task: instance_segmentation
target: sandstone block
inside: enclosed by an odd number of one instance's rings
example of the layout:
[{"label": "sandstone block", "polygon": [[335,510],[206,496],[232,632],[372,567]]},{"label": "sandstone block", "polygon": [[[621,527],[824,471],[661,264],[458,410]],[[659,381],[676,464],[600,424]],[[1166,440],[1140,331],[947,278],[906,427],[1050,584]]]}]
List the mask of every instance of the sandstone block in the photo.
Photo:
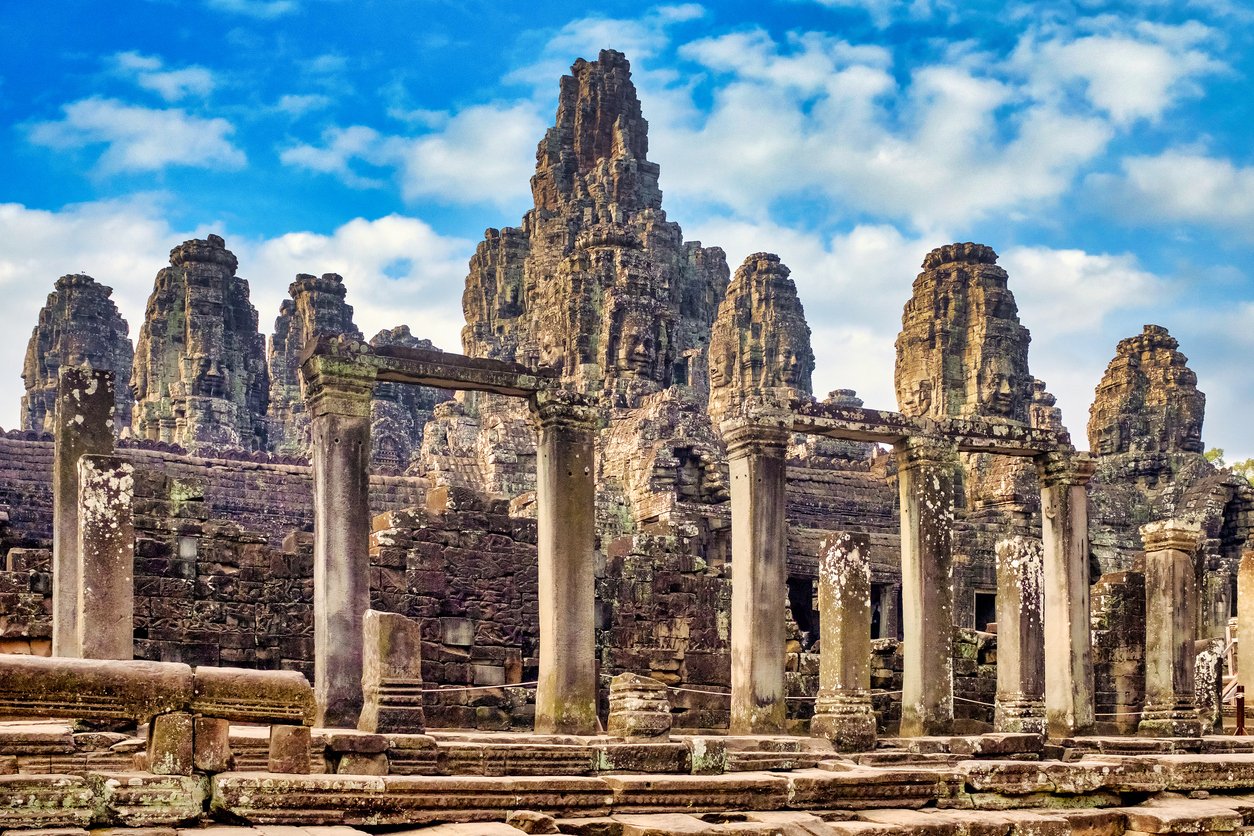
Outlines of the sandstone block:
[{"label": "sandstone block", "polygon": [[149,724],[147,759],[149,771],[159,775],[192,775],[194,763],[194,717],[188,712],[172,712],[156,716]]},{"label": "sandstone block", "polygon": [[194,749],[193,760],[195,769],[201,772],[214,773],[227,771],[232,768],[233,758],[230,745],[230,721],[220,718],[196,717],[194,723]]},{"label": "sandstone block", "polygon": [[275,773],[308,774],[311,770],[310,756],[311,730],[306,726],[271,725],[268,763],[268,771]]},{"label": "sandstone block", "polygon": [[236,722],[298,724],[312,725],[315,711],[313,691],[307,679],[297,671],[267,671],[238,668],[201,666],[196,669],[193,682],[192,710],[197,714]]}]

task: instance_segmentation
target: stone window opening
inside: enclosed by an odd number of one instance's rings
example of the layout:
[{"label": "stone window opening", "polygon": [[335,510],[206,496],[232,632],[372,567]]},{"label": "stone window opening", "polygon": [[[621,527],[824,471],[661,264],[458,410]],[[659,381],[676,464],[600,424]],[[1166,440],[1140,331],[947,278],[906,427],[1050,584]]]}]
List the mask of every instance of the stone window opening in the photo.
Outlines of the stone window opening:
[{"label": "stone window opening", "polygon": [[997,596],[995,591],[987,590],[975,590],[974,594],[974,629],[983,632],[988,632],[989,625],[995,623],[997,618]]},{"label": "stone window opening", "polygon": [[803,651],[812,647],[819,637],[819,614],[815,605],[816,588],[814,579],[789,577],[787,581],[789,610],[793,620],[799,629],[801,647]]}]

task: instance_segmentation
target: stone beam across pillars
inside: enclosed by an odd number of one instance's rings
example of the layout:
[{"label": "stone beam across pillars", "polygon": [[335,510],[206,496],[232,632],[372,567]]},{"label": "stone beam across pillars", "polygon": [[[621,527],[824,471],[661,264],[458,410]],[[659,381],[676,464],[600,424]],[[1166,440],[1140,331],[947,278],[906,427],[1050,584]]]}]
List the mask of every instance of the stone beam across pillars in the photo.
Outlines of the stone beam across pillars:
[{"label": "stone beam across pillars", "polygon": [[1053,451],[1035,459],[1042,491],[1042,520],[1045,644],[1056,657],[1046,668],[1045,687],[1046,731],[1051,738],[1063,738],[1092,732],[1094,724],[1093,670],[1090,638],[1089,555],[1086,485],[1094,472],[1094,462],[1085,455]]},{"label": "stone beam across pillars", "polygon": [[1153,736],[1199,737],[1203,731],[1197,708],[1194,679],[1197,594],[1193,558],[1202,544],[1203,536],[1199,523],[1175,519],[1145,524],[1140,530],[1145,549],[1146,633],[1145,658],[1145,704],[1138,727],[1138,734]]},{"label": "stone beam across pillars", "polygon": [[956,447],[942,440],[926,437],[910,437],[894,445],[900,491],[904,652],[901,737],[950,734],[953,724],[952,532],[954,520],[954,479],[957,462]]},{"label": "stone beam across pillars", "polygon": [[78,540],[79,536],[79,459],[83,454],[108,455],[114,451],[115,381],[113,372],[82,367],[61,367],[55,410],[53,483],[53,604],[52,649],[53,656],[82,657],[78,634],[79,595],[80,589]]},{"label": "stone beam across pillars", "polygon": [[595,645],[595,434],[599,412],[581,396],[561,389],[536,393],[530,404],[540,433],[537,454],[537,516],[540,643],[535,732],[546,734],[593,734],[597,733]]},{"label": "stone beam across pillars", "polygon": [[818,588],[821,641],[819,684],[810,733],[830,739],[837,751],[850,752],[872,751],[876,746],[876,722],[872,707],[870,687],[871,621],[870,596],[870,568],[867,536],[863,533],[841,533],[825,539],[819,549],[819,575]]},{"label": "stone beam across pillars", "polygon": [[133,518],[134,467],[128,462],[116,456],[84,455],[78,461],[80,507],[78,515],[78,595],[77,646],[83,659],[132,660],[134,655],[134,574],[135,542]]},{"label": "stone beam across pillars", "polygon": [[371,515],[369,507],[370,405],[376,369],[353,358],[354,342],[341,341],[340,353],[307,357],[301,367],[311,428],[314,493],[314,626],[316,725],[356,729],[363,703],[363,617],[369,606],[368,545]]},{"label": "stone beam across pillars", "polygon": [[727,446],[730,475],[732,534],[731,665],[731,703],[730,734],[782,734],[787,727],[784,683],[785,653],[786,550],[787,542],[785,494],[787,427],[791,416],[765,411],[757,416],[732,418],[721,422],[720,429]]},{"label": "stone beam across pillars", "polygon": [[995,545],[997,565],[997,690],[995,704],[995,731],[1005,732],[1045,734],[1045,672],[1043,606],[1043,555],[1040,541],[1016,535],[998,541]]}]

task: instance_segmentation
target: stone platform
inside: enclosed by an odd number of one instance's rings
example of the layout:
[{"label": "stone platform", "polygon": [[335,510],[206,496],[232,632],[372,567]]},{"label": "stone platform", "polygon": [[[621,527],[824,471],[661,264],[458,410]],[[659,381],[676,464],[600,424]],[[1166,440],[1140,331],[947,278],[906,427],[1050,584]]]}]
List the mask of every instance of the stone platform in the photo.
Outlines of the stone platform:
[{"label": "stone platform", "polygon": [[[383,767],[382,774],[280,774],[255,770],[255,754],[265,750],[260,730],[240,726],[232,733],[236,769],[212,775],[152,775],[120,765],[138,749],[139,740],[115,733],[72,734],[66,725],[0,723],[0,835],[77,836],[132,831],[132,836],[350,836],[362,832],[453,834],[563,833],[590,836],[663,836],[667,834],[836,834],[847,836],[1128,836],[1193,833],[1245,835],[1254,824],[1254,755],[1244,739],[1201,738],[1195,751],[1180,752],[1172,742],[1149,739],[1079,738],[1046,748],[1029,735],[891,739],[875,752],[842,757],[809,737],[677,735],[667,743],[633,744],[605,737],[454,732],[392,736],[326,729],[316,731],[312,750],[322,768]],[[1041,757],[1065,749],[1070,760]],[[1140,754],[1118,754],[1119,746],[1141,749]],[[773,765],[765,769],[747,769],[753,761]]]}]

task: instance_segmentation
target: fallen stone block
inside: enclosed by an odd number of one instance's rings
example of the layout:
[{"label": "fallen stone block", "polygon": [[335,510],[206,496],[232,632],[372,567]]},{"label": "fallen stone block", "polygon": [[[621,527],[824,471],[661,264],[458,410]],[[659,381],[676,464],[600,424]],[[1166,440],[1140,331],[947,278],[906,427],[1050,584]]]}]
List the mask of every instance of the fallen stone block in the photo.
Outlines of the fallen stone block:
[{"label": "fallen stone block", "polygon": [[0,779],[0,829],[7,830],[71,826],[84,827],[90,822],[92,815],[92,790],[82,777],[61,775],[2,775]]},{"label": "fallen stone block", "polygon": [[268,671],[234,668],[198,667],[194,675],[191,709],[194,713],[235,722],[312,725],[316,709],[312,687],[304,675],[296,671]]},{"label": "fallen stone block", "polygon": [[25,656],[0,654],[0,714],[21,716],[77,718],[99,720],[131,720],[142,723],[155,715],[186,709],[192,696],[192,669],[186,664],[139,661],[102,660]]},{"label": "fallen stone block", "polygon": [[205,779],[201,777],[139,773],[90,773],[85,777],[94,795],[95,817],[97,821],[130,827],[170,826],[196,821],[202,814],[207,791]]},{"label": "fallen stone block", "polygon": [[194,717],[188,712],[173,712],[154,717],[149,726],[147,754],[148,771],[163,775],[191,775],[194,767]]},{"label": "fallen stone block", "polygon": [[691,756],[689,748],[683,743],[609,743],[595,747],[597,772],[658,773],[685,774],[691,772]]},{"label": "fallen stone block", "polygon": [[821,769],[800,770],[784,776],[788,783],[788,807],[795,809],[867,809],[884,807],[917,808],[937,801],[947,780],[950,784],[960,779],[952,773],[926,770],[882,770],[862,768],[840,771]]},{"label": "fallen stone block", "polygon": [[210,774],[231,770],[233,758],[230,743],[230,722],[220,718],[196,717],[194,722],[193,759],[195,769]]},{"label": "fallen stone block", "polygon": [[268,771],[275,773],[306,774],[311,771],[311,759],[310,754],[311,732],[308,726],[295,726],[273,725],[270,730],[268,761]]},{"label": "fallen stone block", "polygon": [[390,775],[438,775],[438,747],[435,739],[427,735],[409,734],[395,734],[387,736],[389,747],[387,751]]},{"label": "fallen stone block", "polygon": [[1165,774],[1165,789],[1186,792],[1197,790],[1217,791],[1254,790],[1254,755],[1238,754],[1220,754],[1216,755],[1161,755],[1155,759],[1162,767]]},{"label": "fallen stone block", "polygon": [[751,809],[772,810],[785,808],[787,802],[789,785],[786,777],[765,773],[737,773],[725,775],[607,775],[601,779],[613,790],[613,808],[616,813],[663,811],[714,811]]}]

